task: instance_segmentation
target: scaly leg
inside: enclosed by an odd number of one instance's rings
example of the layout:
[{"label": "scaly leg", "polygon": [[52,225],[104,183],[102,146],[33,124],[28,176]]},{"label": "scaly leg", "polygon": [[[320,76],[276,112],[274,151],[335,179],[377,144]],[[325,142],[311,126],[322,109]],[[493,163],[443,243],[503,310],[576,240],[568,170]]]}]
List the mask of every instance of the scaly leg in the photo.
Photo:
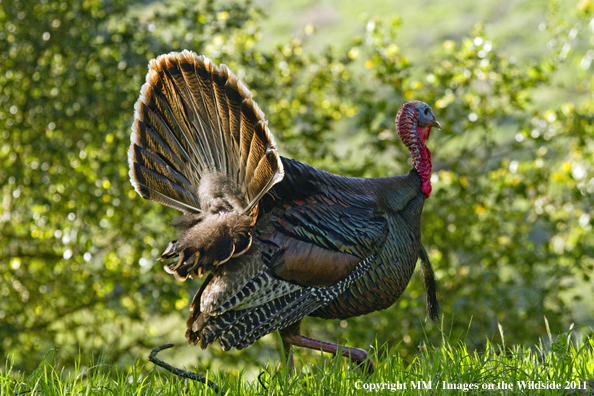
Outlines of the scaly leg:
[{"label": "scaly leg", "polygon": [[292,345],[330,353],[336,356],[342,350],[342,356],[347,357],[359,364],[364,366],[365,372],[367,375],[371,375],[374,371],[374,365],[371,359],[368,360],[368,352],[362,349],[349,347],[317,340],[301,335],[294,337],[290,340]]},{"label": "scaly leg", "polygon": [[294,363],[291,346],[297,346],[330,353],[336,356],[341,349],[343,357],[347,357],[359,364],[364,365],[366,374],[369,375],[374,372],[374,365],[370,358],[368,361],[368,354],[365,350],[356,348],[348,347],[331,343],[319,341],[300,334],[300,321],[280,330],[280,332],[290,374],[294,374]]}]

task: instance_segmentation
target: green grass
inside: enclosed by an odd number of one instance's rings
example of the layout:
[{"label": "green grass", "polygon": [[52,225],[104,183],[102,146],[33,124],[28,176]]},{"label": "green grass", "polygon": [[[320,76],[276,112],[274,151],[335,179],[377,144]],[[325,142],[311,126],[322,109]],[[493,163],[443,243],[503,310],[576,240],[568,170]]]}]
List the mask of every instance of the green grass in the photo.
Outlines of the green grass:
[{"label": "green grass", "polygon": [[[569,334],[561,334],[555,342],[550,334],[547,340],[531,348],[487,342],[485,351],[471,353],[464,343],[451,345],[445,337],[441,346],[428,346],[410,361],[404,361],[397,353],[397,348],[391,353],[386,351],[373,355],[377,371],[369,377],[364,376],[360,368],[349,367],[343,359],[332,359],[324,356],[305,362],[297,359],[298,374],[292,377],[287,375],[286,367],[271,361],[263,368],[262,380],[268,389],[264,388],[257,379],[251,379],[243,373],[232,384],[224,373],[203,372],[222,388],[222,394],[235,395],[309,395],[392,394],[406,395],[433,394],[488,394],[507,395],[524,394],[551,395],[574,394],[581,395],[594,394],[594,381],[585,381],[594,378],[594,338],[575,342],[570,330]],[[175,395],[179,394],[216,395],[202,383],[180,379],[140,358],[134,366],[124,369],[106,363],[104,358],[79,358],[77,365],[70,371],[61,366],[50,353],[32,373],[13,372],[9,361],[0,373],[0,395],[153,395]],[[521,380],[529,387],[546,386],[556,383],[561,389],[534,389],[520,390],[518,384]],[[565,390],[566,385],[590,389]],[[421,386],[416,390],[412,384]]]}]

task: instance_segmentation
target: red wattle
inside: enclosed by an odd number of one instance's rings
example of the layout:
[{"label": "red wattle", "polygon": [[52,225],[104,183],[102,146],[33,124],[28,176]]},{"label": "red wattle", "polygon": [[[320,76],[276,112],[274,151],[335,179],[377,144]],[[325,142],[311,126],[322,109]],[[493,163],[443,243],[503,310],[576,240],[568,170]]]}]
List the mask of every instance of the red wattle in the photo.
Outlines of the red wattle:
[{"label": "red wattle", "polygon": [[421,190],[426,196],[426,198],[429,198],[432,188],[430,180],[432,167],[431,160],[431,153],[427,147],[423,144],[419,150],[419,158],[415,159],[415,166],[422,180],[422,186]]},{"label": "red wattle", "polygon": [[424,194],[425,194],[426,198],[429,198],[432,190],[432,186],[430,182],[431,181],[424,180],[422,183],[422,187],[421,189]]}]

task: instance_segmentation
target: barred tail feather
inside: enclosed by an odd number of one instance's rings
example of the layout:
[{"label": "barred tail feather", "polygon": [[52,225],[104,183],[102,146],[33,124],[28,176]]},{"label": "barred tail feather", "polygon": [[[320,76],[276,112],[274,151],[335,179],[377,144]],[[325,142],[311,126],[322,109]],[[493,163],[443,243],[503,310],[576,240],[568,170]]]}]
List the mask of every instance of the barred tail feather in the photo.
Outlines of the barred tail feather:
[{"label": "barred tail feather", "polygon": [[139,194],[144,198],[158,202],[185,212],[199,212],[199,199],[184,187],[191,186],[189,182],[185,177],[163,161],[160,157],[149,151],[143,149],[135,144],[130,147],[130,174],[133,185]]},{"label": "barred tail feather", "polygon": [[187,51],[160,56],[149,63],[149,71],[139,99],[135,107],[135,119],[129,155],[131,181],[139,194],[145,198],[159,202],[187,213],[198,213],[202,208],[197,198],[202,176],[209,172],[220,172],[229,178],[243,195],[244,211],[249,214],[261,197],[276,183],[282,179],[284,171],[273,137],[268,128],[264,114],[252,99],[252,94],[224,64],[218,67],[207,58]]}]

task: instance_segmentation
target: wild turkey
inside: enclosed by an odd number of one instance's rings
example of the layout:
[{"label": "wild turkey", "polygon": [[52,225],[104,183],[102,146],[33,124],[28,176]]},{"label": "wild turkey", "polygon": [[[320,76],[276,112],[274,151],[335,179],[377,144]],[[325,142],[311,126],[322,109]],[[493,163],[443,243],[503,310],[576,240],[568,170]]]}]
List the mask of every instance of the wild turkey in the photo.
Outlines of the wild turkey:
[{"label": "wild turkey", "polygon": [[[304,316],[345,319],[390,307],[404,291],[420,257],[423,279],[428,293],[427,306],[430,318],[436,319],[438,310],[433,272],[421,241],[420,218],[424,202],[430,193],[431,155],[424,143],[433,127],[441,128],[428,105],[415,101],[403,104],[396,117],[397,133],[412,155],[413,167],[407,175],[370,179],[336,176],[291,159],[280,157],[263,113],[252,99],[252,94],[225,65],[216,66],[206,57],[184,51],[161,56],[150,62],[147,78],[136,106],[129,156],[131,183],[141,196],[179,210],[184,214],[171,224],[179,231],[179,238],[171,242],[160,260],[176,259],[164,267],[179,280],[207,276],[192,301],[186,335],[190,344],[200,344],[203,349],[217,339],[224,350],[245,348],[267,334],[279,329],[292,368],[291,345],[344,354],[359,363],[366,362],[367,352],[311,339],[300,334],[299,325]],[[373,364],[368,361],[368,372],[373,371]]]}]

